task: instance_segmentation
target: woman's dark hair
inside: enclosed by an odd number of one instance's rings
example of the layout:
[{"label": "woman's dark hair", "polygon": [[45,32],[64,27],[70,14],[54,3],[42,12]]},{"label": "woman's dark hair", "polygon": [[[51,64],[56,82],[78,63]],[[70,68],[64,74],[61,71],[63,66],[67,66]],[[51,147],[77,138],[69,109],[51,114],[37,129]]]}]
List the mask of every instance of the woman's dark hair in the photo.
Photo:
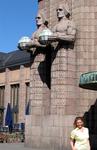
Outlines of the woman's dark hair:
[{"label": "woman's dark hair", "polygon": [[74,121],[74,126],[76,129],[77,125],[77,121],[80,120],[83,122],[84,125],[84,121],[83,117],[76,117]]}]

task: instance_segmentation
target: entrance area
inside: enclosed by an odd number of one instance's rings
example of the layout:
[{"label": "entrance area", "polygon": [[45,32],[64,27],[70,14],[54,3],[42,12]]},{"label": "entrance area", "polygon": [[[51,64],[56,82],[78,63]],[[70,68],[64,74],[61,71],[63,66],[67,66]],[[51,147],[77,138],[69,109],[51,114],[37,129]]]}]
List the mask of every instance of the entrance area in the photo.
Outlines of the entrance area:
[{"label": "entrance area", "polygon": [[3,120],[4,112],[4,108],[0,108],[0,125],[3,125]]},{"label": "entrance area", "polygon": [[85,127],[86,125],[89,129],[90,138],[91,150],[97,150],[97,98],[95,104],[90,107],[89,111],[84,114],[85,123]]},{"label": "entrance area", "polygon": [[[85,126],[89,128],[90,139],[91,149],[92,150],[97,150],[97,99],[96,99],[94,104],[90,106],[90,108],[86,113],[85,111],[84,118],[85,122]],[[86,89],[93,90],[97,91],[97,71],[93,71],[95,72],[91,72],[85,73],[80,76],[80,80],[79,87]]]}]

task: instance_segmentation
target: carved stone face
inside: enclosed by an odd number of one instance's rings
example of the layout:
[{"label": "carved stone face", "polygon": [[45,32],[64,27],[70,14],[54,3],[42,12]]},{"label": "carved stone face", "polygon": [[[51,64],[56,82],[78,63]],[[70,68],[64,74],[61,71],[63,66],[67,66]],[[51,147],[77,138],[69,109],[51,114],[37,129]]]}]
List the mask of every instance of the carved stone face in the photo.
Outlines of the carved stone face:
[{"label": "carved stone face", "polygon": [[64,17],[65,16],[64,9],[61,4],[56,11],[57,11],[57,16],[59,19]]},{"label": "carved stone face", "polygon": [[41,15],[39,13],[36,18],[36,25],[39,26],[43,24],[43,19]]}]

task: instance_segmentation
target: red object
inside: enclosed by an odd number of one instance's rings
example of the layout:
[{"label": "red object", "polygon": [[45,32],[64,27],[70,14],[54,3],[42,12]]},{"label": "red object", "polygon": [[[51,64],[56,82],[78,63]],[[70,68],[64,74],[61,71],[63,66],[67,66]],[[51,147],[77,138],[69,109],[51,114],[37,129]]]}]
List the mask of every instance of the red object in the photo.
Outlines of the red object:
[{"label": "red object", "polygon": [[38,2],[42,1],[44,0],[38,0]]}]

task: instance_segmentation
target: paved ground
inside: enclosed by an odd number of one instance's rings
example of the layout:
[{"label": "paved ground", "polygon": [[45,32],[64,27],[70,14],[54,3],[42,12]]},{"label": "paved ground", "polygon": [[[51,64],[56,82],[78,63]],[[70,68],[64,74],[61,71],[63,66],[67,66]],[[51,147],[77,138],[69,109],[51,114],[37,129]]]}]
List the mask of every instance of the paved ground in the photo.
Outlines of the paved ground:
[{"label": "paved ground", "polygon": [[33,150],[30,148],[24,147],[24,143],[0,143],[0,150]]}]

